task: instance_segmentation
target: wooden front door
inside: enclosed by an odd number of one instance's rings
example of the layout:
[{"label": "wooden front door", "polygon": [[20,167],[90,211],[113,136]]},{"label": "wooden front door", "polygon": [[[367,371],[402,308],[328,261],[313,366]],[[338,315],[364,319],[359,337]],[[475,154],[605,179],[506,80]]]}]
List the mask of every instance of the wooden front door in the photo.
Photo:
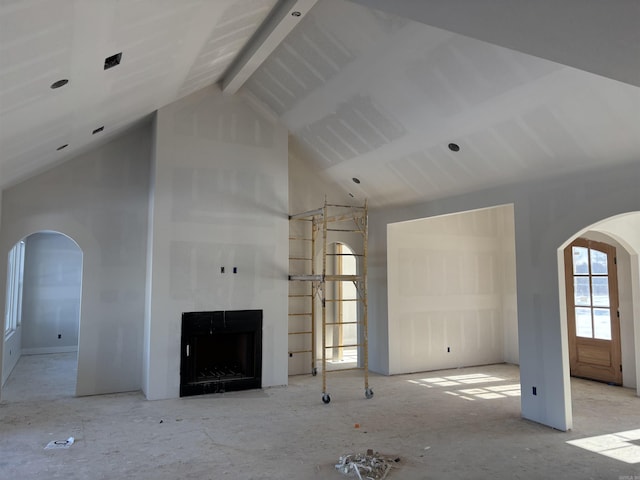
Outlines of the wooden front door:
[{"label": "wooden front door", "polygon": [[570,375],[601,381],[618,385],[622,385],[622,374],[618,301],[617,274],[615,248],[607,244],[580,238],[576,240],[565,249],[565,271],[570,364]]}]

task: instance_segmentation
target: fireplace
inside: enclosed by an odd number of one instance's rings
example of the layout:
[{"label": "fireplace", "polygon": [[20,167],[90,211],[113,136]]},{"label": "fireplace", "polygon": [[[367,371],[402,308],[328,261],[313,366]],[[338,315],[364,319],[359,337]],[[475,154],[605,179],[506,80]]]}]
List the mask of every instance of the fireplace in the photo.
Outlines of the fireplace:
[{"label": "fireplace", "polygon": [[180,384],[180,396],[188,396],[258,388],[261,388],[262,332],[262,310],[186,312],[182,317]]}]

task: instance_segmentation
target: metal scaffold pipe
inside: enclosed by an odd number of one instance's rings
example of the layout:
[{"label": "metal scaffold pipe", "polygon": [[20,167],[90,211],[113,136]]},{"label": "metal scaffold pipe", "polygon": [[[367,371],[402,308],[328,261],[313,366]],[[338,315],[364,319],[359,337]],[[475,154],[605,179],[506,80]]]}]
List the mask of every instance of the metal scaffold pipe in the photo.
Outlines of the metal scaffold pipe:
[{"label": "metal scaffold pipe", "polygon": [[[294,310],[290,299],[289,322],[302,317],[310,317],[310,324],[305,327],[290,325],[290,354],[299,353],[311,354],[312,375],[316,375],[316,357],[320,357],[322,364],[322,400],[326,405],[332,400],[327,390],[327,375],[332,372],[356,369],[364,371],[365,398],[373,398],[373,390],[369,387],[368,368],[368,307],[367,294],[368,206],[354,206],[330,204],[325,200],[323,208],[289,216],[290,220],[307,220],[304,229],[311,229],[310,235],[291,235],[289,241],[311,241],[304,247],[297,245],[305,254],[298,253],[290,258],[292,271],[288,277],[290,281],[311,285],[311,293],[300,294],[292,293],[289,298],[307,298],[311,301],[306,310]],[[327,355],[327,350],[333,351],[332,359],[341,358],[345,349],[356,348],[357,367],[328,370],[330,360]],[[342,234],[360,234],[361,243],[348,253],[342,253],[344,245],[338,237]],[[350,325],[357,328],[357,342],[346,338],[345,331]],[[343,309],[355,302],[358,306],[350,318],[343,318]],[[302,339],[310,340],[311,344],[306,343],[302,350],[291,348]],[[344,293],[348,283],[353,283],[356,292],[348,295]],[[321,240],[321,256],[316,262],[316,243]],[[343,258],[354,258],[351,268],[344,267]],[[320,345],[316,345],[317,328],[320,328]],[[330,236],[332,242],[330,251],[328,242]],[[332,331],[330,341],[327,332]],[[301,257],[309,262],[300,262]],[[354,237],[349,237],[351,243]]]}]

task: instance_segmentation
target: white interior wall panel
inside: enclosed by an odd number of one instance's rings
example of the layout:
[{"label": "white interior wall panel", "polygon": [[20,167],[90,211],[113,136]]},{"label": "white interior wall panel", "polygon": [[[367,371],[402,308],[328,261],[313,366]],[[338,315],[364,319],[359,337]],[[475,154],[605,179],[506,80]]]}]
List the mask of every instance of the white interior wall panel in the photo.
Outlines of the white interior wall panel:
[{"label": "white interior wall panel", "polygon": [[35,354],[52,353],[77,350],[80,318],[82,275],[82,252],[74,241],[62,234],[51,232],[39,232],[26,237],[24,272],[22,314],[22,354]]},{"label": "white interior wall panel", "polygon": [[515,230],[513,205],[504,208],[498,216],[498,235],[500,246],[501,257],[500,261],[502,290],[502,315],[504,340],[503,357],[504,362],[519,365],[518,331],[517,295]]},{"label": "white interior wall panel", "polygon": [[[514,287],[506,286],[504,272],[510,255],[514,255],[514,232],[503,228],[504,218],[514,215],[512,207],[506,206],[389,225],[388,230],[389,373],[393,374],[504,362],[506,341],[517,342],[517,337],[505,335],[505,325],[511,325],[504,315],[505,292],[514,291]],[[510,351],[518,348],[509,345]]]},{"label": "white interior wall panel", "polygon": [[6,338],[1,343],[3,348],[2,355],[3,362],[2,365],[2,384],[4,384],[15,367],[21,355],[22,333],[22,326],[19,324],[13,334]]},{"label": "white interior wall panel", "polygon": [[286,129],[256,111],[239,96],[223,96],[216,86],[199,91],[158,111],[152,182],[152,219],[148,239],[150,264],[145,322],[145,343],[143,389],[148,399],[171,398],[179,396],[181,313],[192,311],[262,309],[263,315],[262,386],[287,384],[287,350],[288,196],[288,150]]},{"label": "white interior wall panel", "polygon": [[[147,123],[102,146],[3,191],[2,220],[0,231],[0,271],[6,272],[7,253],[16,242],[32,233],[40,231],[56,231],[66,234],[76,242],[83,252],[83,279],[78,351],[77,396],[139,390],[141,381],[145,270],[145,245],[148,211],[149,165],[151,150],[151,129]],[[3,273],[0,277],[0,303],[4,304],[6,277]],[[5,344],[3,355],[11,348]]]}]

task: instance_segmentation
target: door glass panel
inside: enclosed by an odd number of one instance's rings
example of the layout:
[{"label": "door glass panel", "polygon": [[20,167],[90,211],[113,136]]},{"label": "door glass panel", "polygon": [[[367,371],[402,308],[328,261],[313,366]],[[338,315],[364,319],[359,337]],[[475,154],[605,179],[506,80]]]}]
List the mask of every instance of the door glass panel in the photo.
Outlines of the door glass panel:
[{"label": "door glass panel", "polygon": [[581,247],[575,246],[572,247],[573,259],[573,265],[574,275],[579,274],[589,274],[588,261],[588,249],[585,247]]},{"label": "door glass panel", "polygon": [[593,307],[610,307],[609,298],[609,292],[608,277],[592,277]]},{"label": "door glass panel", "polygon": [[593,337],[592,333],[591,310],[590,308],[575,308],[576,335],[580,337],[592,338]]},{"label": "door glass panel", "polygon": [[617,269],[615,258],[615,247],[581,237],[564,250],[566,297],[569,336],[570,370],[571,375],[619,384],[623,383],[620,368],[620,337],[618,312]]},{"label": "door glass panel", "polygon": [[591,306],[591,296],[589,282],[589,277],[574,277],[574,295],[575,297],[574,301],[576,306]]},{"label": "door glass panel", "polygon": [[607,268],[607,253],[592,249],[590,250],[591,256],[591,270],[592,274],[602,274],[606,275],[608,273]]},{"label": "door glass panel", "polygon": [[607,340],[611,340],[611,325],[610,310],[601,308],[593,308],[594,318],[594,337],[597,339]]}]

